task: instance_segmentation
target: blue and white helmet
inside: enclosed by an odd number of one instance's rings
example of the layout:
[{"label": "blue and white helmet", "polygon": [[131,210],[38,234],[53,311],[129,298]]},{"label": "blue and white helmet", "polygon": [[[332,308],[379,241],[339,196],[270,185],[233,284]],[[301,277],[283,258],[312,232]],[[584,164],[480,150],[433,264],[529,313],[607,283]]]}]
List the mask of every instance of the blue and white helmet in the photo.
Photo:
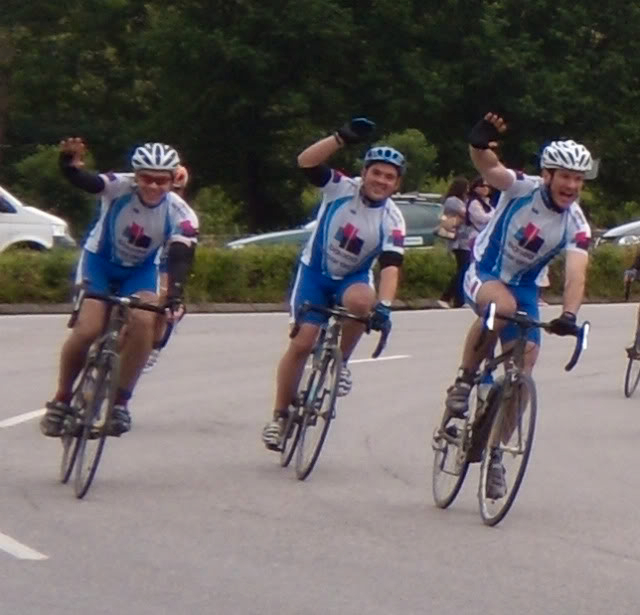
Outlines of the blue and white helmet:
[{"label": "blue and white helmet", "polygon": [[565,140],[561,141],[553,141],[546,146],[542,153],[540,164],[542,169],[565,169],[585,173],[591,170],[592,166],[592,157],[588,149],[584,146],[572,140]]},{"label": "blue and white helmet", "polygon": [[170,146],[160,143],[146,143],[135,149],[131,159],[132,168],[136,171],[140,170],[169,171],[173,173],[177,170],[180,160],[178,153]]},{"label": "blue and white helmet", "polygon": [[390,164],[396,167],[400,175],[404,174],[406,170],[406,161],[404,155],[392,147],[383,145],[373,147],[366,152],[364,159],[364,164],[365,168],[376,162],[381,162]]}]

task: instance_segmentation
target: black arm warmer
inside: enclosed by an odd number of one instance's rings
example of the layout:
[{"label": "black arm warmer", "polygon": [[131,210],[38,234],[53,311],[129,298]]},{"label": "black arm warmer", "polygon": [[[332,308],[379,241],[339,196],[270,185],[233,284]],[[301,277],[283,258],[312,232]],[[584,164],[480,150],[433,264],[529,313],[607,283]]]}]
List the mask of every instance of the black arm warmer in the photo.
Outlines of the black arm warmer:
[{"label": "black arm warmer", "polygon": [[93,194],[97,194],[103,191],[105,187],[104,181],[99,175],[82,170],[75,167],[70,164],[73,158],[71,154],[61,153],[59,159],[59,163],[62,173],[71,184],[88,192]]},{"label": "black arm warmer", "polygon": [[313,167],[301,167],[302,172],[304,173],[310,183],[318,187],[323,187],[330,181],[332,174],[331,168],[328,166],[323,164]]},{"label": "black arm warmer", "polygon": [[381,269],[389,266],[393,266],[400,267],[403,262],[403,255],[397,252],[390,251],[382,252],[378,260]]},{"label": "black arm warmer", "polygon": [[181,298],[183,293],[183,288],[186,281],[187,277],[191,270],[194,258],[195,249],[195,245],[189,246],[181,242],[174,241],[169,246],[167,267],[168,275],[168,298]]}]

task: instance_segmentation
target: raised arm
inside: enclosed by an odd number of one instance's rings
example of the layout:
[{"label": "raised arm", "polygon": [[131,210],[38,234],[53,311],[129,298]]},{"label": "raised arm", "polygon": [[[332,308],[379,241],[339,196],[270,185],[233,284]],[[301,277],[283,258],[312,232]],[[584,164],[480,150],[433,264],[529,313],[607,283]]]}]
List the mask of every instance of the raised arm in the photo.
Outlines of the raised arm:
[{"label": "raised arm", "polygon": [[86,153],[86,144],[79,138],[67,138],[60,142],[59,151],[60,149],[59,162],[61,171],[67,180],[75,186],[88,192],[93,194],[97,194],[103,191],[105,187],[104,180],[97,174],[88,172],[83,169],[84,165],[84,157]]},{"label": "raised arm", "polygon": [[469,151],[472,162],[477,170],[490,185],[502,191],[510,188],[515,180],[513,173],[506,168],[499,160],[497,155],[491,148],[496,147],[498,138],[507,130],[507,125],[501,117],[493,113],[487,113],[472,129],[469,136]]}]

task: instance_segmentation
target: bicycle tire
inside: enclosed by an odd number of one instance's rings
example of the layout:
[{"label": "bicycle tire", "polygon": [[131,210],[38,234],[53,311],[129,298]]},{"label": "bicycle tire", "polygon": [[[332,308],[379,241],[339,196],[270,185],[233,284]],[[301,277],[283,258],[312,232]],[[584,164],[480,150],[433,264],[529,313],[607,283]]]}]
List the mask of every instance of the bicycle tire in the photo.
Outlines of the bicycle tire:
[{"label": "bicycle tire", "polygon": [[[307,400],[303,408],[295,466],[296,476],[299,480],[305,480],[314,468],[318,459],[327,435],[331,422],[334,417],[342,360],[342,352],[336,348],[330,351],[325,352],[313,383],[313,388],[309,393]],[[309,437],[312,433],[316,436],[315,441]]]},{"label": "bicycle tire", "polygon": [[78,417],[82,412],[85,404],[84,401],[83,391],[91,372],[95,367],[92,359],[89,359],[72,394],[71,406],[74,412],[74,416],[67,416],[64,423],[63,432],[61,439],[63,450],[60,467],[60,482],[65,485],[71,476],[78,453],[80,440],[77,431],[77,423]]},{"label": "bicycle tire", "polygon": [[[465,457],[462,462],[458,457],[460,450],[460,445],[449,442],[434,434],[432,446],[434,451],[434,457],[432,469],[432,493],[434,502],[438,508],[445,509],[449,507],[456,498],[464,482],[468,470],[469,464]],[[466,421],[462,427],[452,426],[464,433],[466,426]],[[451,429],[451,424],[444,429]],[[447,468],[449,463],[453,464]],[[460,444],[464,445],[461,439]]]},{"label": "bicycle tire", "polygon": [[[630,398],[634,393],[640,380],[640,360],[636,360],[632,358],[629,358],[625,374],[624,389],[624,393],[627,398]],[[634,367],[636,371],[634,374]]]},{"label": "bicycle tire", "polygon": [[[95,380],[94,394],[89,413],[84,416],[82,433],[79,437],[79,447],[76,465],[74,487],[76,496],[79,500],[86,495],[94,479],[103,451],[107,436],[107,431],[115,398],[119,376],[119,356],[110,353],[105,358],[103,363],[97,366],[97,372]],[[93,436],[97,431],[97,437]]]},{"label": "bicycle tire", "polygon": [[[503,519],[512,507],[524,477],[532,449],[537,411],[537,400],[535,384],[528,374],[520,373],[516,381],[511,385],[513,393],[518,396],[515,406],[517,411],[513,427],[509,436],[509,442],[515,433],[523,440],[518,443],[516,452],[504,442],[505,432],[508,428],[507,405],[511,401],[505,397],[505,389],[503,384],[494,400],[500,405],[494,415],[488,442],[481,464],[478,497],[481,516],[485,525],[495,526]],[[486,494],[487,480],[490,458],[490,445],[498,441],[498,448],[502,450],[503,462],[510,461],[508,456],[519,460],[515,474],[507,468],[505,476],[507,490],[504,497],[497,499],[491,499]],[[511,477],[513,481],[509,488],[508,481]]]}]

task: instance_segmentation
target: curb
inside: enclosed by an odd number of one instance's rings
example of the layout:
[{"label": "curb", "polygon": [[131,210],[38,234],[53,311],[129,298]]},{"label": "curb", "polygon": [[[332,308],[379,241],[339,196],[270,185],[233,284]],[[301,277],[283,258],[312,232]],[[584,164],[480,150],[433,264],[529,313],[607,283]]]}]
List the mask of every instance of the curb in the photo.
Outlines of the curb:
[{"label": "curb", "polygon": [[[283,302],[281,303],[199,303],[187,305],[188,313],[255,313],[288,312],[290,304]],[[47,314],[71,314],[73,303],[52,303],[48,304],[24,303],[22,304],[0,304],[0,315]],[[436,299],[417,299],[409,301],[394,301],[393,306],[394,310],[437,309],[441,309]]]}]

